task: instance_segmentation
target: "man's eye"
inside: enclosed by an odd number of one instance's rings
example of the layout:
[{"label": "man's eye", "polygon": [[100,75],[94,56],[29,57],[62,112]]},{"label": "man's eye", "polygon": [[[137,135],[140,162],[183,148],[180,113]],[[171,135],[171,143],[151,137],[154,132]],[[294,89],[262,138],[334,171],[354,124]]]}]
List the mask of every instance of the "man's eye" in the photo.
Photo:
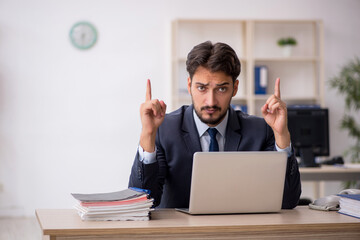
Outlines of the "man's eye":
[{"label": "man's eye", "polygon": [[221,87],[217,90],[219,90],[219,92],[226,92],[227,88],[225,87]]},{"label": "man's eye", "polygon": [[203,86],[199,86],[196,88],[200,91],[204,91],[205,89],[205,87]]}]

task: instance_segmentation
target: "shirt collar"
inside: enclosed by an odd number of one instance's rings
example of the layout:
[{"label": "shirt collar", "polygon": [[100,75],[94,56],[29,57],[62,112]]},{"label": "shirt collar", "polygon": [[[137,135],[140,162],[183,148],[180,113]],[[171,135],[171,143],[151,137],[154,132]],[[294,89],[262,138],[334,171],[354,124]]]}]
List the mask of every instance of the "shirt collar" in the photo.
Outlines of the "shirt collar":
[{"label": "shirt collar", "polygon": [[[196,113],[194,108],[193,113],[194,120],[199,134],[199,137],[202,137],[209,127],[208,125],[202,122]],[[225,133],[227,125],[228,120],[229,110],[228,110],[223,120],[215,127],[221,135],[221,136],[225,138]]]}]

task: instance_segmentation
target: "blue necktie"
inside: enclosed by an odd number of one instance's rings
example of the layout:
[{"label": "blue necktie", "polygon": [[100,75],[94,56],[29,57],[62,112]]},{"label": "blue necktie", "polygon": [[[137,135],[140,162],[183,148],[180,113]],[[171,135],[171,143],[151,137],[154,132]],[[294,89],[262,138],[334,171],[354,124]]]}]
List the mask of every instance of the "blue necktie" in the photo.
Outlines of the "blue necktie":
[{"label": "blue necktie", "polygon": [[218,143],[216,137],[217,132],[218,132],[216,128],[210,128],[207,130],[209,134],[211,139],[210,140],[209,152],[212,152],[219,151],[219,148]]}]

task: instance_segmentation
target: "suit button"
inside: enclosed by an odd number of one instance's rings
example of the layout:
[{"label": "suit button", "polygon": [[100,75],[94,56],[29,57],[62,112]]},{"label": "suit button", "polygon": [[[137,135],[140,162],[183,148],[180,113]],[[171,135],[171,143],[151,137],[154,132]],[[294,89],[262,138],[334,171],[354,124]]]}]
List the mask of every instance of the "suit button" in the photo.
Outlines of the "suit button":
[{"label": "suit button", "polygon": [[141,180],[142,178],[142,172],[140,166],[138,169],[138,179]]}]

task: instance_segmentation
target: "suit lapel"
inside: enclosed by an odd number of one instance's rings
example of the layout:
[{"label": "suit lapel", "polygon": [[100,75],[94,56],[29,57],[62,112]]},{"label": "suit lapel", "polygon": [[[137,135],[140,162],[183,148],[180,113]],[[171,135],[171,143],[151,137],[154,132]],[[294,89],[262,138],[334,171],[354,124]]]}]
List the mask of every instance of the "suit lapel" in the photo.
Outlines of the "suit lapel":
[{"label": "suit lapel", "polygon": [[231,108],[233,107],[229,107],[229,117],[226,132],[226,139],[224,149],[224,151],[238,151],[240,143],[242,137],[240,132],[241,128],[236,112]]},{"label": "suit lapel", "polygon": [[[186,144],[188,149],[193,153],[202,151],[198,132],[194,121],[193,114],[193,105],[191,105],[185,110],[184,117],[182,128],[182,132],[185,144]],[[242,136],[240,132],[241,128],[236,112],[229,106],[229,117],[226,132],[226,139],[224,149],[224,151],[238,151]]]},{"label": "suit lapel", "polygon": [[182,127],[183,136],[185,143],[190,151],[193,153],[202,151],[201,150],[201,146],[198,132],[194,121],[193,114],[193,105],[191,105],[185,110],[184,117]]}]

